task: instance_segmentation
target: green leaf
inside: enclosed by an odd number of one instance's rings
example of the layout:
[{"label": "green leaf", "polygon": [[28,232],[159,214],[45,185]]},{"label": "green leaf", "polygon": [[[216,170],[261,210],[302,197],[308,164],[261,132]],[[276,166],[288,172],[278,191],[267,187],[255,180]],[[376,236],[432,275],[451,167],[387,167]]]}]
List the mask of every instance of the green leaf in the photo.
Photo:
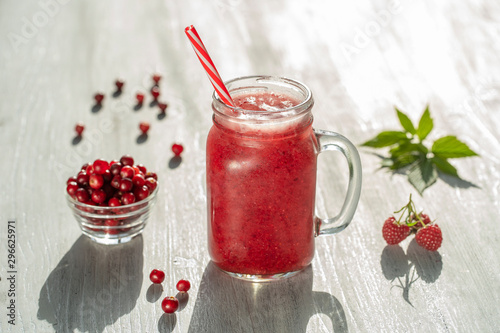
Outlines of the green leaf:
[{"label": "green leaf", "polygon": [[404,141],[400,142],[400,144],[391,149],[390,152],[392,156],[397,156],[408,153],[412,153],[419,154],[424,156],[427,154],[428,150],[425,146],[419,143],[412,143],[408,138],[408,141]]},{"label": "green leaf", "polygon": [[427,106],[419,122],[418,129],[417,127],[416,133],[420,140],[421,141],[422,141],[426,138],[433,128],[433,121],[430,115],[429,107]]},{"label": "green leaf", "polygon": [[437,172],[436,167],[429,159],[426,159],[417,163],[409,170],[408,177],[409,181],[422,196],[423,191],[427,188],[436,182],[438,176]]},{"label": "green leaf", "polygon": [[431,150],[433,154],[442,158],[442,159],[453,158],[458,158],[474,156],[478,156],[478,154],[473,151],[464,143],[459,140],[454,136],[445,136],[435,141],[432,146]]},{"label": "green leaf", "polygon": [[431,160],[435,164],[439,171],[443,172],[443,173],[447,174],[460,178],[456,169],[456,168],[452,165],[445,159],[438,156],[434,156]]},{"label": "green leaf", "polygon": [[380,148],[390,146],[399,142],[403,140],[408,140],[406,133],[399,131],[384,131],[379,133],[376,137],[362,144],[364,146],[376,148]]},{"label": "green leaf", "polygon": [[396,157],[392,159],[392,164],[389,169],[395,170],[400,169],[412,164],[420,158],[419,156],[411,153],[407,153]]},{"label": "green leaf", "polygon": [[407,115],[402,112],[397,108],[395,108],[397,115],[402,126],[406,131],[407,132],[413,135],[416,133],[416,130],[413,124]]}]

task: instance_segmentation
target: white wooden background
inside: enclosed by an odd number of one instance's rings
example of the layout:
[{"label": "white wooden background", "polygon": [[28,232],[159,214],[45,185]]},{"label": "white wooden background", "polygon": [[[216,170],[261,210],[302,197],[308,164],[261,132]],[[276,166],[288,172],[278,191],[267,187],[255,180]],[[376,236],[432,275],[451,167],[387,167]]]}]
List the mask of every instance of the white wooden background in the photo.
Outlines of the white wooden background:
[{"label": "white wooden background", "polygon": [[[0,268],[0,332],[471,332],[500,332],[500,251],[498,226],[500,178],[500,2],[492,0],[443,1],[361,0],[352,1],[136,0],[118,1],[4,0],[0,2]],[[294,278],[272,284],[250,284],[230,279],[214,269],[208,258],[206,242],[205,141],[211,122],[211,97],[212,89],[183,31],[191,23],[196,26],[224,79],[253,74],[283,75],[302,81],[314,91],[315,127],[337,131],[359,144],[382,130],[397,128],[394,104],[416,121],[428,102],[436,125],[429,140],[448,134],[456,135],[482,156],[454,162],[467,183],[441,177],[421,198],[403,177],[378,170],[380,160],[368,150],[361,150],[364,182],[361,199],[352,225],[337,236],[319,238],[312,266]],[[83,237],[66,204],[64,196],[66,178],[75,173],[82,163],[101,157],[111,160],[127,153],[159,173],[161,184],[156,207],[143,235],[126,245],[109,247],[97,245]],[[381,235],[382,222],[405,202],[412,192],[417,205],[439,221],[445,238],[439,252],[428,254],[408,238],[400,247],[387,247]],[[317,210],[322,217],[336,213],[344,194],[347,170],[341,156],[332,154],[320,158]],[[7,220],[16,219],[17,241],[16,326],[7,324]],[[152,72],[162,73],[161,96],[170,106],[163,120],[147,102],[141,110],[133,111],[133,94],[150,87]],[[175,294],[175,284],[181,277],[191,280],[192,288],[176,316],[163,315],[160,305],[162,297]],[[152,288],[147,275],[155,267],[168,272],[162,289]],[[172,166],[170,146],[175,140],[185,145],[182,164]],[[92,96],[98,89],[107,93],[102,110],[92,113]],[[138,122],[151,121],[151,129],[147,141],[138,143]],[[87,127],[82,141],[73,145],[75,122],[82,120]],[[123,95],[112,98],[115,78],[122,77],[126,82]]]}]

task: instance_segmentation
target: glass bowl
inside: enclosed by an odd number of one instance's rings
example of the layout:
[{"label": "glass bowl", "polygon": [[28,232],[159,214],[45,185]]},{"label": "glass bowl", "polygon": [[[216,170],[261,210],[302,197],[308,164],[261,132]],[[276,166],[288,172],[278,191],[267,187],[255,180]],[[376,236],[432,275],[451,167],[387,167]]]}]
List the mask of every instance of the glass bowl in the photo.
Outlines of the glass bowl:
[{"label": "glass bowl", "polygon": [[82,203],[74,199],[66,193],[67,202],[83,233],[94,241],[101,244],[119,244],[128,242],[143,231],[155,203],[159,185],[159,182],[154,191],[146,198],[138,202],[132,204],[115,207],[109,207],[95,206]]}]

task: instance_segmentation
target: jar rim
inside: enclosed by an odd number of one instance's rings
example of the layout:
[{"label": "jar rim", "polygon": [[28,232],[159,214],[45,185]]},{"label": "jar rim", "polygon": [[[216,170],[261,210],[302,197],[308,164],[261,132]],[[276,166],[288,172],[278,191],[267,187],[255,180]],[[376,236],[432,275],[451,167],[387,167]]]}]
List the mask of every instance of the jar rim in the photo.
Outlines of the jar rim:
[{"label": "jar rim", "polygon": [[[261,118],[270,117],[274,118],[278,116],[298,115],[310,109],[313,104],[312,92],[306,85],[296,80],[278,76],[264,75],[254,75],[250,76],[245,76],[234,78],[225,82],[225,84],[230,93],[238,89],[261,88],[266,88],[265,83],[272,84],[277,86],[281,86],[286,89],[294,89],[300,92],[303,97],[299,99],[301,102],[296,105],[282,109],[269,111],[249,110],[228,105],[222,101],[216,91],[214,91],[212,96],[214,109],[215,110],[220,112],[227,116],[232,116],[238,118]],[[247,81],[253,81],[255,86],[247,86],[243,85],[242,87],[237,86],[232,88],[234,84]],[[221,110],[229,110],[229,112],[221,112]]]}]

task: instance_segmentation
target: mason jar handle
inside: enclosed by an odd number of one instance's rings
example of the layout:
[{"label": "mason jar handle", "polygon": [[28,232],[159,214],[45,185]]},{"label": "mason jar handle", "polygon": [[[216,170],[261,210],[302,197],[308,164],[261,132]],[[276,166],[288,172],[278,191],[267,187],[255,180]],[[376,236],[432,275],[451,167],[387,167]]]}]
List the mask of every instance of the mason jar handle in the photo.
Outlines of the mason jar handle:
[{"label": "mason jar handle", "polygon": [[338,233],[343,230],[350,224],[356,209],[360,197],[362,178],[362,170],[361,163],[358,151],[352,143],[342,135],[334,132],[314,129],[318,144],[319,149],[318,154],[326,151],[330,151],[334,150],[342,152],[347,160],[349,171],[349,181],[345,200],[339,214],[332,218],[321,219],[318,217],[315,218],[315,236]]}]

